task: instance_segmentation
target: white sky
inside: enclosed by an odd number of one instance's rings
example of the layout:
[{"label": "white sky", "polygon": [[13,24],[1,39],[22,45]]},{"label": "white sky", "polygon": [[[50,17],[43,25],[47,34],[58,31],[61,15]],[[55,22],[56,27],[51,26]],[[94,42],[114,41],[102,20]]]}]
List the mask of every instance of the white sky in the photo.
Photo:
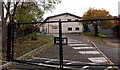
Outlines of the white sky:
[{"label": "white sky", "polygon": [[102,9],[102,8],[108,11],[109,11],[112,16],[118,16],[118,3],[120,0],[62,0],[62,2],[60,4],[56,5],[56,9],[52,11],[54,12],[50,13],[52,12],[46,12],[44,16],[45,19],[46,17],[55,15],[68,12],[69,13],[75,14],[76,15],[82,17],[85,12],[91,7],[92,8],[98,9]]}]

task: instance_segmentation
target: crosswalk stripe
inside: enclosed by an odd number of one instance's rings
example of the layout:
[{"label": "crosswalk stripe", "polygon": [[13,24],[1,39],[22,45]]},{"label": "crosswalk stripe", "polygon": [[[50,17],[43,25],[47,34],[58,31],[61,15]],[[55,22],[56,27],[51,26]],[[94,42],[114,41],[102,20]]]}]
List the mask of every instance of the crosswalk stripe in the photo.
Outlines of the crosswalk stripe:
[{"label": "crosswalk stripe", "polygon": [[75,44],[74,43],[76,44],[79,43],[83,43],[79,41],[77,42],[71,41],[67,42],[73,44],[71,43]]},{"label": "crosswalk stripe", "polygon": [[83,69],[88,68],[90,66],[85,66],[83,67],[81,68]]},{"label": "crosswalk stripe", "polygon": [[48,63],[52,61],[50,61],[45,61],[45,63]]},{"label": "crosswalk stripe", "polygon": [[68,44],[71,46],[88,46],[88,44]]},{"label": "crosswalk stripe", "polygon": [[95,63],[104,63],[108,61],[103,57],[94,57],[92,58],[88,58],[89,60]]},{"label": "crosswalk stripe", "polygon": [[93,47],[73,47],[73,49],[96,49]]},{"label": "crosswalk stripe", "polygon": [[73,64],[71,63],[65,63],[68,65]]},{"label": "crosswalk stripe", "polygon": [[79,51],[79,53],[84,54],[100,54],[100,52],[98,51]]}]

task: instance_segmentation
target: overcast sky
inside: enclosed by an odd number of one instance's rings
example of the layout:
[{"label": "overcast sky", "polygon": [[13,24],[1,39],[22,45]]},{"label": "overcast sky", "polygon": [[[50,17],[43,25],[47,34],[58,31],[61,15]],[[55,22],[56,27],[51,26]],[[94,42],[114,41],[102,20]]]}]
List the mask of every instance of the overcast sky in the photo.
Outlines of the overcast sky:
[{"label": "overcast sky", "polygon": [[92,8],[98,9],[102,9],[102,8],[110,12],[110,14],[114,16],[118,16],[118,3],[120,0],[62,0],[62,2],[60,4],[56,5],[56,9],[52,11],[54,12],[50,13],[52,12],[46,12],[44,16],[45,19],[46,17],[55,15],[68,12],[69,13],[75,14],[76,15],[82,17],[85,12],[91,7]]}]

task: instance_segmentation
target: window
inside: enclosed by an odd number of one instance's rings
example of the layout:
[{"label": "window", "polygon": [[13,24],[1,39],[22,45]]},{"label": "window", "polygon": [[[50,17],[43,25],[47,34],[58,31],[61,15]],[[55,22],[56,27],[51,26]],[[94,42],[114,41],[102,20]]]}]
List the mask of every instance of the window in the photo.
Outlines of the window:
[{"label": "window", "polygon": [[68,21],[71,21],[71,19],[68,19]]},{"label": "window", "polygon": [[77,32],[79,29],[79,27],[76,27]]},{"label": "window", "polygon": [[72,28],[70,27],[69,26],[68,31],[72,31]]},{"label": "window", "polygon": [[80,19],[75,19],[75,21],[78,21]]}]

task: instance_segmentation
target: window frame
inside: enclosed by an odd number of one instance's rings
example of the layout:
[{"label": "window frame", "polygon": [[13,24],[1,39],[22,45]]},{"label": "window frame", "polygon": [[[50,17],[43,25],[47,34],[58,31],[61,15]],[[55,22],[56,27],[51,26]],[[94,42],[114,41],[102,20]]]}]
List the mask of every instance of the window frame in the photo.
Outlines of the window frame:
[{"label": "window frame", "polygon": [[[79,27],[75,27],[75,30],[78,31],[81,29]],[[77,30],[77,28],[78,28],[78,29]]]},{"label": "window frame", "polygon": [[72,31],[73,30],[72,27],[68,27],[68,29],[67,27],[68,31]]}]

